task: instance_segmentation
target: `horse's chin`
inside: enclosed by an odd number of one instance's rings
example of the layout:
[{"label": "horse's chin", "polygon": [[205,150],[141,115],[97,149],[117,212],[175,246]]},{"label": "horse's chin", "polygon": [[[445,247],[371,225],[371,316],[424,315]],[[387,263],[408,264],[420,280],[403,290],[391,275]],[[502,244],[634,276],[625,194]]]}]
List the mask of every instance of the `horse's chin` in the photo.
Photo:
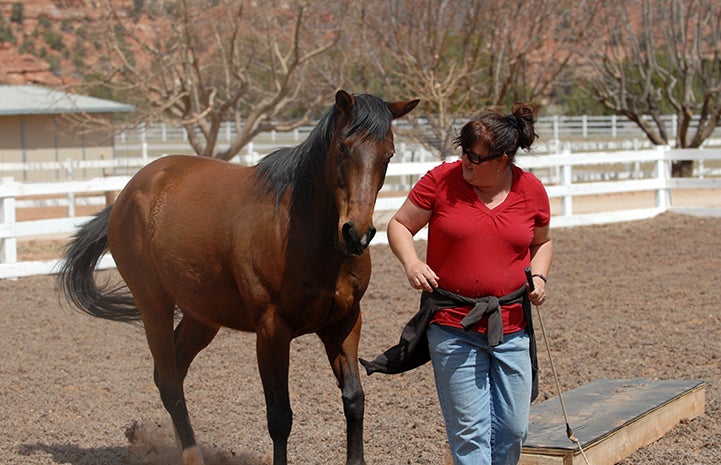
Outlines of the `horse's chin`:
[{"label": "horse's chin", "polygon": [[343,248],[343,253],[349,256],[360,257],[358,256],[364,255],[363,254],[367,248],[367,246],[355,245],[350,245],[346,244]]},{"label": "horse's chin", "polygon": [[336,247],[339,252],[346,256],[353,257],[360,257],[366,250],[369,247],[357,241],[347,241],[340,238],[336,243]]}]

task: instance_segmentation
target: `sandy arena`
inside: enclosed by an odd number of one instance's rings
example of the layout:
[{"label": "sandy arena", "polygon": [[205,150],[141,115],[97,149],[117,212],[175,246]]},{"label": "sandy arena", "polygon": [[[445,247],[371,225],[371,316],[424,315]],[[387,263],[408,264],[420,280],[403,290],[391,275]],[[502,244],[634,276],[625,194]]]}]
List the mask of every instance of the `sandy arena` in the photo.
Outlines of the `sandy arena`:
[{"label": "sandy arena", "polygon": [[[599,378],[698,379],[706,381],[706,414],[682,423],[658,441],[636,452],[622,464],[646,465],[667,464],[721,464],[721,336],[719,271],[721,267],[721,219],[666,213],[650,220],[553,230],[556,252],[548,287],[549,301],[542,309],[563,391]],[[169,421],[152,381],[152,363],[141,328],[95,319],[61,305],[53,276],[0,281],[0,419],[2,463],[25,465],[179,464],[180,460]],[[254,335],[223,330],[192,366],[185,387],[196,433],[209,465],[269,465],[271,446],[266,430],[264,401],[255,361]],[[366,458],[369,465],[444,464],[446,450],[445,437],[429,364],[399,376],[362,376],[366,398]],[[319,340],[313,335],[295,340],[291,348],[291,396],[295,420],[289,444],[289,460],[294,465],[342,464],[345,458],[345,430],[340,397]],[[399,265],[386,246],[378,244],[371,249],[374,267],[371,285],[363,301],[364,323],[360,354],[369,359],[396,341],[401,327],[416,310],[418,295],[407,284]],[[556,394],[547,356],[540,351],[541,401]],[[58,243],[37,242],[25,244],[19,254],[37,258],[58,252]],[[113,279],[115,272],[104,272],[100,275]]]}]

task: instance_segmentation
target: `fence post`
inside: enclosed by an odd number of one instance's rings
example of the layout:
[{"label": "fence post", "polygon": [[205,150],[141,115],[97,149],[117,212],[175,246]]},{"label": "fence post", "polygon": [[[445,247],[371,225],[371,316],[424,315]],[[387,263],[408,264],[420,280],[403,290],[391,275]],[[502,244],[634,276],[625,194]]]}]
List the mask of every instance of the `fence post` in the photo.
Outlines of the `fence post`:
[{"label": "fence post", "polygon": [[[705,173],[704,175],[705,169],[704,160],[705,159],[702,158],[698,159],[698,170],[697,174],[700,180],[705,178]],[[702,148],[698,149],[701,150]]]},{"label": "fence post", "polygon": [[[562,215],[567,216],[573,216],[573,211],[572,202],[573,196],[570,191],[572,186],[572,165],[569,163],[567,163],[562,166],[562,179],[561,181],[562,185],[566,187],[566,192],[562,199]],[[570,159],[570,151],[565,150],[563,154],[567,156],[567,159]]]},{"label": "fence post", "polygon": [[257,163],[257,160],[255,156],[253,142],[249,142],[246,146],[246,165],[253,165]]},{"label": "fence post", "polygon": [[[67,203],[68,201],[67,210],[67,216],[71,218],[75,217],[75,193],[70,191],[67,195]],[[66,176],[68,180],[73,180],[74,176],[74,161],[71,159],[66,159]]]},{"label": "fence post", "polygon": [[675,139],[677,135],[678,131],[678,115],[674,113],[674,114],[671,115],[672,137]]},{"label": "fence post", "polygon": [[[0,219],[5,227],[14,224],[16,220],[15,201],[15,195],[13,187],[14,181],[14,177],[2,177],[0,180]],[[0,250],[0,263],[13,263],[17,262],[17,241],[16,237],[3,237],[1,241]],[[4,192],[7,190],[11,192]]]},{"label": "fence post", "polygon": [[668,187],[671,171],[669,167],[670,163],[666,156],[667,152],[670,148],[669,146],[658,146],[656,149],[658,156],[656,163],[656,177],[660,180],[661,187],[656,192],[656,206],[666,212],[670,207],[670,193]]}]

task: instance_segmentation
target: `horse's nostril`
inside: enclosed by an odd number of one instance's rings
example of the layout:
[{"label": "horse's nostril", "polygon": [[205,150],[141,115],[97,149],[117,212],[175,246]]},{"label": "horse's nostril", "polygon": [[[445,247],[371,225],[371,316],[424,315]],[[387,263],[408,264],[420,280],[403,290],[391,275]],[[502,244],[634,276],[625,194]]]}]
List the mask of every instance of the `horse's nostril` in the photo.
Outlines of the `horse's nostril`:
[{"label": "horse's nostril", "polygon": [[367,238],[366,245],[369,245],[372,240],[377,232],[375,227],[372,224],[369,229],[367,234]]},{"label": "horse's nostril", "polygon": [[370,242],[376,233],[376,228],[371,225],[366,233],[362,236],[360,236],[357,230],[352,222],[348,222],[343,224],[341,231],[345,244],[346,251],[354,255],[359,255],[369,246]]},{"label": "horse's nostril", "polygon": [[343,237],[346,242],[350,242],[353,240],[354,232],[354,228],[352,224],[348,222],[343,224],[342,229],[342,233]]}]

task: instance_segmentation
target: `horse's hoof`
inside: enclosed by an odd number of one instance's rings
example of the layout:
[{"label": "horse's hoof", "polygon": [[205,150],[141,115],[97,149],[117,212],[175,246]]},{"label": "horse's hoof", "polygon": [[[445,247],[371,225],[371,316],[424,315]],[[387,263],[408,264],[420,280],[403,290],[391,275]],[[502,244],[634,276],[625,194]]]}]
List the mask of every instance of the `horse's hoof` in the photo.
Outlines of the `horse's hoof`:
[{"label": "horse's hoof", "polygon": [[199,446],[195,445],[184,449],[183,452],[183,465],[205,465],[202,452]]}]

